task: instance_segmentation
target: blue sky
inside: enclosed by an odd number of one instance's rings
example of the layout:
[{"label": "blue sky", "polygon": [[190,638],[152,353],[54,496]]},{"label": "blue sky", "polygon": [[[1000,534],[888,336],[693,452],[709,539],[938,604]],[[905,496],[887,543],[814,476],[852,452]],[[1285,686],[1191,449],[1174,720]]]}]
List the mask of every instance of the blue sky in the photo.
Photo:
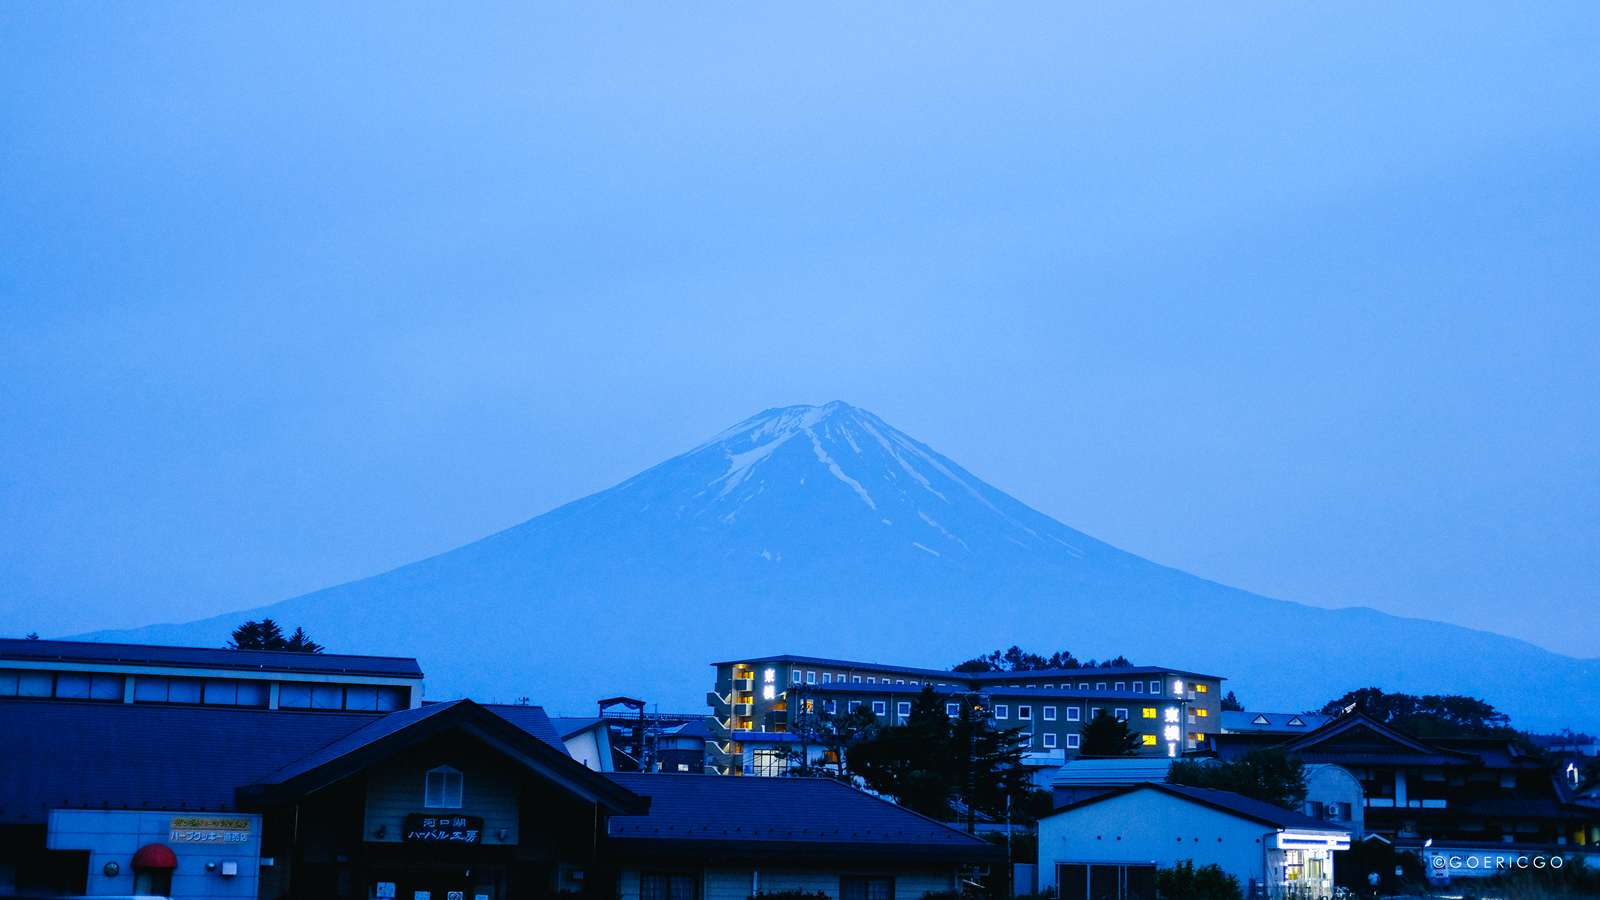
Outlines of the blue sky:
[{"label": "blue sky", "polygon": [[1507,633],[1574,656],[1600,656],[1600,424],[1595,397],[1600,374],[1600,10],[1592,4],[1453,4],[734,4],[230,6],[12,4],[0,14],[0,634],[55,634],[192,618],[262,604],[396,566],[464,543],[621,480],[766,407],[842,399],[871,410],[1040,510],[1129,551],[1232,585],[1320,606],[1365,606]]}]

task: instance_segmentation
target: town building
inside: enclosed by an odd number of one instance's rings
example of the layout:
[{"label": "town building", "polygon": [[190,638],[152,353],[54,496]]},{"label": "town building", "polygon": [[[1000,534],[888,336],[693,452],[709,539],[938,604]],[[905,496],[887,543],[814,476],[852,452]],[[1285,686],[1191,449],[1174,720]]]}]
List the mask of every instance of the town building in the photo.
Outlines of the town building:
[{"label": "town building", "polygon": [[[641,900],[692,900],[724,883],[708,859],[755,866],[743,875],[773,886],[826,883],[847,895],[920,897],[930,884],[948,887],[976,874],[1004,851],[852,788],[818,779],[715,779],[696,774],[628,775],[595,771],[569,754],[566,738],[538,706],[483,706],[468,700],[421,703],[421,677],[414,660],[52,643],[49,648],[0,643],[5,672],[21,672],[0,708],[0,895],[125,895],[139,893],[226,900],[302,897],[386,900],[503,900],[575,891],[611,898],[630,891]],[[302,682],[340,688],[305,707],[275,704]],[[766,832],[737,855],[728,849],[746,841],[712,834],[711,828]],[[165,699],[138,696],[142,678],[168,678]],[[378,710],[368,701],[367,687],[403,689]],[[119,685],[96,687],[98,675],[124,679]]]},{"label": "town building", "polygon": [[1250,888],[1265,887],[1267,896],[1282,896],[1291,891],[1320,897],[1332,892],[1335,852],[1350,848],[1350,832],[1345,828],[1233,793],[1145,781],[1129,785],[1063,807],[1038,822],[1040,889],[1054,891],[1058,900],[1138,900],[1154,896],[1155,870],[1191,860],[1196,868],[1212,864],[1238,879],[1248,896],[1257,894]]},{"label": "town building", "polygon": [[[1199,746],[1221,726],[1220,677],[1161,667],[1084,668],[1012,672],[966,673],[799,656],[781,655],[715,663],[716,681],[706,699],[713,712],[706,722],[712,733],[711,765],[722,774],[779,774],[773,765],[749,763],[746,744],[773,743],[765,734],[794,732],[802,715],[838,715],[865,708],[886,725],[903,723],[924,686],[944,696],[948,714],[957,718],[970,698],[979,697],[986,716],[1000,729],[1021,729],[1026,745],[1025,765],[1047,771],[1080,754],[1084,726],[1100,711],[1125,721],[1140,738],[1139,755],[1150,757],[1176,757]],[[1041,773],[1037,781],[1047,787],[1047,775]]]},{"label": "town building", "polygon": [[[1225,761],[1260,747],[1274,747],[1301,758],[1311,768],[1328,764],[1349,772],[1360,785],[1361,831],[1381,836],[1399,849],[1440,853],[1464,859],[1477,855],[1558,855],[1572,861],[1600,862],[1600,808],[1575,795],[1564,772],[1550,759],[1524,751],[1515,741],[1504,739],[1420,739],[1357,712],[1331,719],[1308,733],[1290,736],[1273,732],[1215,734],[1206,747]],[[1319,810],[1325,819],[1346,825],[1342,806]]]}]

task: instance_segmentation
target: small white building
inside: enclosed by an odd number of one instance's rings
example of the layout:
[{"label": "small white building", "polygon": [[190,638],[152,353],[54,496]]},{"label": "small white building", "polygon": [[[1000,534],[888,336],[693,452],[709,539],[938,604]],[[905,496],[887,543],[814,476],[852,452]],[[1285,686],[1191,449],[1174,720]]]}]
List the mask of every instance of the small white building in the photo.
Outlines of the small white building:
[{"label": "small white building", "polygon": [[1066,806],[1039,821],[1039,888],[1055,888],[1060,900],[1136,900],[1154,896],[1155,869],[1191,859],[1197,868],[1213,863],[1238,879],[1243,890],[1252,884],[1265,885],[1272,896],[1292,887],[1316,897],[1333,891],[1333,852],[1350,848],[1350,831],[1337,825],[1229,792],[1144,781]]}]

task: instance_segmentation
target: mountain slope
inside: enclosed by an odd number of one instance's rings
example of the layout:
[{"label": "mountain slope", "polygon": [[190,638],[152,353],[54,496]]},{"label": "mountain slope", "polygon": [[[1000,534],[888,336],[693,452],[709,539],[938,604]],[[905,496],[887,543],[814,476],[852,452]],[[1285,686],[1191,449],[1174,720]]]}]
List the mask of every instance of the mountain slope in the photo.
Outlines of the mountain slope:
[{"label": "mountain slope", "polygon": [[1125,654],[1138,663],[1168,665],[1223,675],[1253,708],[1302,710],[1357,687],[1483,696],[1514,715],[1519,727],[1600,726],[1600,704],[1587,689],[1600,660],[1573,660],[1503,636],[1363,609],[1326,610],[1274,600],[1204,580],[1125,553],[1029,508],[864,410],[839,403],[768,410],[617,486],[456,550],[379,575],[267,606],[196,622],[90,634],[90,639],[220,645],[243,619],[266,616],[306,627],[319,641],[343,651],[416,655],[429,675],[428,697],[533,698],[569,713],[584,713],[600,696],[641,695],[667,709],[697,709],[710,681],[709,662],[739,656],[787,652],[939,667],[1014,642],[1043,652],[1069,648],[1081,657]]}]

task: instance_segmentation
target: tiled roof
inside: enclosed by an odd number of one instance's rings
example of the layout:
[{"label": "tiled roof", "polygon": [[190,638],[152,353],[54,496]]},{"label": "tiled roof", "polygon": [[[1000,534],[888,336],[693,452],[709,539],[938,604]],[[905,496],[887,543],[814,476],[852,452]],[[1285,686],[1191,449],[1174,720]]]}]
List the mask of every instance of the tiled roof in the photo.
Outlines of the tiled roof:
[{"label": "tiled roof", "polygon": [[135,704],[0,699],[0,823],[43,824],[48,808],[235,809],[235,786],[257,779],[374,721],[370,714],[222,708],[175,707]]},{"label": "tiled roof", "polygon": [[1108,793],[1059,808],[1051,816],[1069,814],[1073,811],[1090,805],[1107,801],[1141,790],[1157,790],[1283,829],[1290,829],[1327,832],[1349,831],[1336,825],[1232,792],[1147,781],[1139,784],[1129,785]]},{"label": "tiled roof", "polygon": [[612,845],[623,852],[703,852],[727,856],[823,856],[835,858],[939,858],[957,861],[1004,858],[1004,849],[829,778],[773,778],[670,774],[609,773],[605,776],[631,791],[652,800],[648,816],[613,816],[608,829]]},{"label": "tiled roof", "polygon": [[600,717],[554,717],[548,720],[556,732],[564,739],[580,732],[588,730],[600,724],[613,721],[609,719]]},{"label": "tiled roof", "polygon": [[484,704],[485,708],[521,729],[553,747],[565,753],[564,733],[557,728],[541,706],[498,704]]},{"label": "tiled roof", "polygon": [[406,658],[287,652],[122,644],[72,641],[0,639],[0,667],[7,660],[38,662],[65,662],[90,665],[99,664],[158,666],[181,668],[246,669],[268,672],[290,672],[421,678],[422,673],[415,659]]},{"label": "tiled roof", "polygon": [[1051,782],[1057,786],[1106,786],[1135,784],[1148,781],[1157,782],[1165,779],[1172,760],[1167,758],[1086,759],[1078,758],[1067,762],[1058,769]]}]

